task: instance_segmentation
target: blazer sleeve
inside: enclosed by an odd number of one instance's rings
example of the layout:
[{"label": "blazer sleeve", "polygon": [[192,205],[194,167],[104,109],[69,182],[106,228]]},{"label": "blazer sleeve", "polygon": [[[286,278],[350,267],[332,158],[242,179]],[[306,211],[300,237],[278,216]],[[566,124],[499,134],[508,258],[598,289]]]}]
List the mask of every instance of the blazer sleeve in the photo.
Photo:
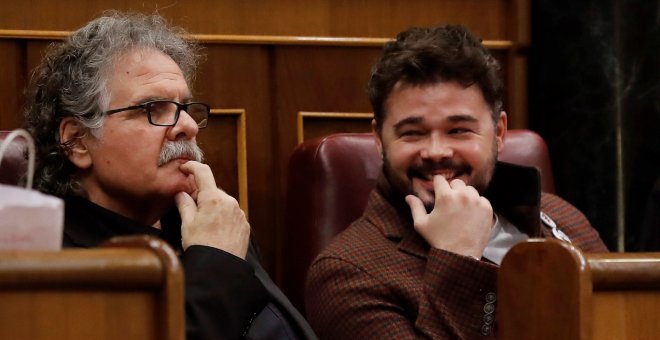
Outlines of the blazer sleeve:
[{"label": "blazer sleeve", "polygon": [[575,207],[561,198],[555,195],[547,193],[542,193],[541,210],[553,219],[561,230],[568,235],[572,243],[585,252],[608,252],[608,249],[600,237],[598,232],[593,228],[587,218]]},{"label": "blazer sleeve", "polygon": [[204,246],[191,246],[184,252],[182,259],[185,276],[185,292],[186,326],[187,339],[239,339],[245,334],[255,316],[264,308],[268,300],[268,293],[256,276],[252,267],[244,260],[218,249]]},{"label": "blazer sleeve", "polygon": [[462,339],[483,338],[481,332],[483,327],[485,298],[487,294],[495,291],[496,266],[491,264],[432,248],[423,275],[421,289],[397,289],[397,285],[406,284],[397,280],[397,276],[402,275],[406,268],[391,269],[391,277],[376,277],[366,268],[347,259],[329,256],[318,259],[311,267],[306,288],[306,305],[308,319],[320,338],[337,339],[360,338],[392,339],[426,338],[433,339]]}]

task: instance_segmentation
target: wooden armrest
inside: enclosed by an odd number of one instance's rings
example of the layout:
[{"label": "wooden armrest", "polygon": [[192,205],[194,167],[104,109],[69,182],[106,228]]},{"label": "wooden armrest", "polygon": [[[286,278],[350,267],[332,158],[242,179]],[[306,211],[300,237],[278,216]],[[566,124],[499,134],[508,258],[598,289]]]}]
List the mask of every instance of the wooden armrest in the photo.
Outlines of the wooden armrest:
[{"label": "wooden armrest", "polygon": [[534,239],[513,247],[505,257],[498,274],[498,294],[497,307],[498,335],[500,339],[638,339],[653,338],[660,333],[660,323],[656,320],[660,312],[660,253],[583,253],[570,244],[550,239]]},{"label": "wooden armrest", "polygon": [[101,248],[89,249],[67,249],[55,252],[33,251],[6,251],[0,252],[0,330],[0,339],[184,339],[185,333],[183,271],[174,251],[162,240],[146,236],[132,236],[113,239],[105,243]]}]

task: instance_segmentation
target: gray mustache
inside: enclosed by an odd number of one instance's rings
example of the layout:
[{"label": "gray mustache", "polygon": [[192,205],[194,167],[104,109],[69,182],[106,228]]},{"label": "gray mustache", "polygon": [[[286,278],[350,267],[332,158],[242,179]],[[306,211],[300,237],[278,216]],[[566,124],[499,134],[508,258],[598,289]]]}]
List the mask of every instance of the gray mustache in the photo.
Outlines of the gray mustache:
[{"label": "gray mustache", "polygon": [[203,162],[204,158],[203,152],[195,142],[188,140],[178,140],[174,141],[166,141],[161,149],[158,166],[162,166],[172,160],[179,158],[187,158],[199,162]]}]

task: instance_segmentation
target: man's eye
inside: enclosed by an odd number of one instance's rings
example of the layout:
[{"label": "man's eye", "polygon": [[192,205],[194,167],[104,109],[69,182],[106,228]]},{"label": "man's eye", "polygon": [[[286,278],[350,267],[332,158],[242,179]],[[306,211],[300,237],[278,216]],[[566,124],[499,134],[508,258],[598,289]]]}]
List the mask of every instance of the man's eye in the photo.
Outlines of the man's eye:
[{"label": "man's eye", "polygon": [[167,111],[167,104],[169,103],[156,102],[158,103],[151,103],[150,106],[150,111],[153,113],[161,113]]},{"label": "man's eye", "polygon": [[466,128],[454,128],[449,131],[449,134],[460,134],[467,133],[471,132],[471,130]]},{"label": "man's eye", "polygon": [[400,134],[400,136],[404,137],[409,136],[420,136],[424,133],[422,131],[416,130],[409,130],[405,131],[402,131]]}]

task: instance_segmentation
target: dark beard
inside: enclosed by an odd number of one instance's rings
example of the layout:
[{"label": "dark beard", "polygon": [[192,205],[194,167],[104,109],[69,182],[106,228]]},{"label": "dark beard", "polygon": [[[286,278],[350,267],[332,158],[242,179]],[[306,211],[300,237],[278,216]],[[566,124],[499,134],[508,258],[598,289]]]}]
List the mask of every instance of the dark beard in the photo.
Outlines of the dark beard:
[{"label": "dark beard", "polygon": [[[409,168],[406,173],[408,181],[395,176],[384,147],[382,153],[383,165],[383,172],[385,177],[391,185],[393,192],[397,199],[404,200],[405,196],[412,195],[419,197],[419,194],[413,191],[412,186],[412,178],[427,178],[427,174],[435,170],[452,170],[458,175],[464,174],[473,175],[473,168],[467,164],[455,162],[450,159],[437,162],[427,161],[419,165],[414,165]],[[490,156],[486,166],[485,172],[476,178],[471,178],[471,183],[465,183],[472,186],[482,195],[486,192],[492,178],[497,160],[498,153],[496,140],[494,140]],[[425,208],[428,214],[434,209],[434,202],[424,202]]]}]

